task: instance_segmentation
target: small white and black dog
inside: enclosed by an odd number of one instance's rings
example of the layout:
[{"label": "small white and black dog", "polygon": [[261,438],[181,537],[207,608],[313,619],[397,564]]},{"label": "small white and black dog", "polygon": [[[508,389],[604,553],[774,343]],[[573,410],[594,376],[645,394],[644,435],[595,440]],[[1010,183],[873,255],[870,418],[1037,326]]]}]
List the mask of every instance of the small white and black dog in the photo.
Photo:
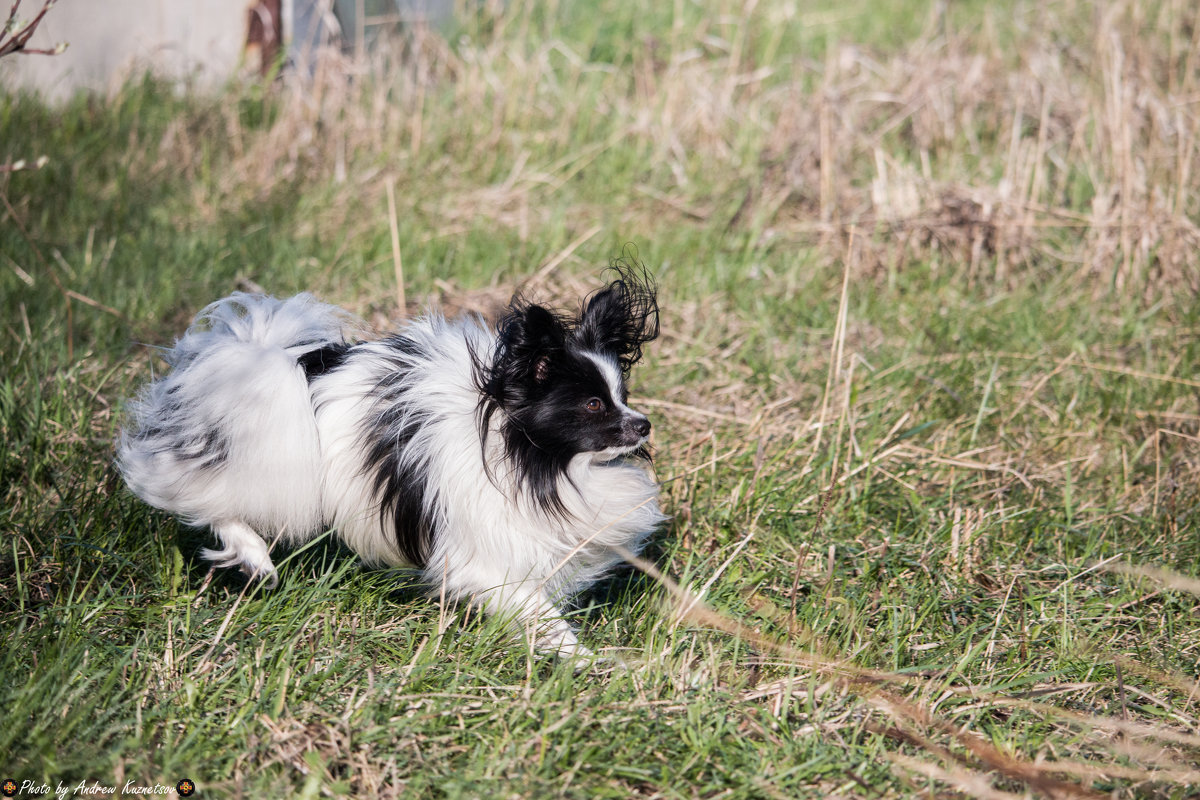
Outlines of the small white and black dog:
[{"label": "small white and black dog", "polygon": [[218,566],[233,566],[273,587],[278,578],[266,542],[302,543],[331,528],[368,564],[419,567],[432,592],[468,600],[531,631],[537,648],[567,656],[586,653],[559,608],[621,559],[614,547],[636,552],[663,518],[647,463],[648,417],[628,407],[626,380],[644,345],[659,333],[655,286],[640,264],[615,263],[615,279],[585,302],[578,315],[564,315],[516,297],[493,332],[475,315],[451,321],[433,313],[378,341],[348,341],[357,321],[348,313],[303,294],[284,300],[241,292],[207,306],[165,358],[172,368],[130,404],[129,418],[118,442],[117,466],[136,495],[196,526],[210,526],[223,548],[201,552]]}]

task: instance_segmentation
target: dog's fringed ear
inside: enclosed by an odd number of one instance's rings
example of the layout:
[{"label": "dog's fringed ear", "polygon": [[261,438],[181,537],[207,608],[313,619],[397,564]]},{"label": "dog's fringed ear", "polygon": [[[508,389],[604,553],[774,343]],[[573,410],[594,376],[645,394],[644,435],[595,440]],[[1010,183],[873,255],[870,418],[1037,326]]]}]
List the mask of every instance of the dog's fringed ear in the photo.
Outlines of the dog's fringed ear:
[{"label": "dog's fringed ear", "polygon": [[654,283],[647,271],[636,259],[626,257],[614,262],[611,268],[618,276],[603,289],[594,294],[587,302],[579,318],[575,332],[576,340],[585,348],[615,356],[626,374],[641,357],[643,345],[657,337],[659,328],[659,314]]},{"label": "dog's fringed ear", "polygon": [[526,383],[543,384],[549,377],[549,366],[552,356],[563,348],[565,337],[565,325],[555,314],[541,306],[515,302],[509,313],[500,323],[498,349],[494,367],[503,371],[505,384]]}]

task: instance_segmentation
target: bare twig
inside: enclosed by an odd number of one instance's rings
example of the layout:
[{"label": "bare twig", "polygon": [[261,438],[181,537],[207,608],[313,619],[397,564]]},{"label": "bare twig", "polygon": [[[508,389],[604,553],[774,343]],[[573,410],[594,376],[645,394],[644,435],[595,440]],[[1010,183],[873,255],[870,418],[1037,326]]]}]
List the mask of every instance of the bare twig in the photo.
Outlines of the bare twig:
[{"label": "bare twig", "polygon": [[0,34],[0,58],[14,53],[46,55],[59,55],[69,46],[66,42],[61,42],[49,49],[28,48],[28,42],[47,13],[58,0],[44,0],[42,8],[30,22],[23,22],[16,19],[21,0],[14,0],[3,30]]},{"label": "bare twig", "polygon": [[[0,32],[0,58],[14,53],[48,55],[58,55],[65,51],[67,43],[62,41],[50,49],[38,49],[26,47],[28,42],[47,13],[58,0],[44,0],[42,8],[32,20],[26,23],[18,20],[17,15],[22,0],[14,0],[3,28]],[[48,156],[42,155],[31,162],[26,159],[21,159],[5,164],[0,164],[0,174],[40,169],[49,162]]]},{"label": "bare twig", "polygon": [[49,157],[44,155],[39,157],[32,163],[24,159],[17,160],[8,164],[0,164],[0,173],[9,173],[21,171],[30,171],[40,169],[46,165],[49,161]]}]

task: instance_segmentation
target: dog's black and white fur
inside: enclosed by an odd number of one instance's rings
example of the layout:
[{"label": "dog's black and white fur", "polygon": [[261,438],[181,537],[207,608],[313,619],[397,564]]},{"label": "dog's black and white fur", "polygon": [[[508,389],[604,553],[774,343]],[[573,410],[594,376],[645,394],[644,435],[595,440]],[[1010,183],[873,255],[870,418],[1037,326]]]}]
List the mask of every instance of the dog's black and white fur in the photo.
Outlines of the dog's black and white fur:
[{"label": "dog's black and white fur", "polygon": [[565,316],[517,297],[494,332],[475,316],[450,321],[433,313],[378,341],[350,342],[356,320],[304,293],[288,299],[238,293],[207,306],[166,357],[172,369],[135,400],[118,443],[117,466],[136,495],[196,526],[210,526],[222,549],[201,551],[218,566],[234,566],[272,586],[278,581],[266,542],[301,543],[332,527],[367,564],[419,566],[432,590],[476,603],[534,632],[536,647],[566,655],[586,654],[559,608],[618,561],[614,546],[636,551],[661,520],[656,485],[646,466],[649,419],[627,405],[626,380],[645,343],[657,336],[658,312],[653,283],[641,268],[618,263],[614,280],[587,300],[578,315]]}]

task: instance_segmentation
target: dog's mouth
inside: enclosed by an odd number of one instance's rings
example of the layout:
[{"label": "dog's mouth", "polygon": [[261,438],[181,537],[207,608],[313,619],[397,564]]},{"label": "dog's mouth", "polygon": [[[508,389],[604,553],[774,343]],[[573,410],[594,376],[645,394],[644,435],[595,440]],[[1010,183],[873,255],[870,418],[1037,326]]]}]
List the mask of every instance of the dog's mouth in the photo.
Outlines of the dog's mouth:
[{"label": "dog's mouth", "polygon": [[641,438],[634,443],[627,445],[612,446],[592,453],[592,462],[600,464],[605,464],[633,457],[644,451],[649,439],[649,436]]}]

